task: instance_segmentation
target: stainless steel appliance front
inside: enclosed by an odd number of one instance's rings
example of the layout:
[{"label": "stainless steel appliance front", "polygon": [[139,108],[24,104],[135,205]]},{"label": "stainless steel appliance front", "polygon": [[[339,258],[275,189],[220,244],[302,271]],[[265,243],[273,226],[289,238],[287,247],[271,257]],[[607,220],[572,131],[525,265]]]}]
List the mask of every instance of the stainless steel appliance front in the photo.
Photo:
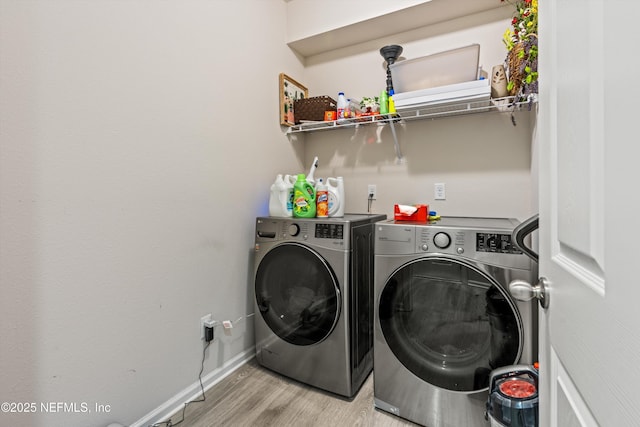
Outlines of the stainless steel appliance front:
[{"label": "stainless steel appliance front", "polygon": [[376,407],[427,427],[483,427],[487,425],[484,415],[489,376],[492,370],[501,366],[535,361],[537,356],[537,318],[534,304],[517,302],[507,293],[510,280],[535,278],[535,264],[511,242],[511,233],[517,224],[516,220],[495,218],[449,218],[434,223],[424,224],[383,221],[376,224],[375,244],[374,399]]},{"label": "stainless steel appliance front", "polygon": [[385,215],[347,214],[342,218],[326,218],[310,219],[263,217],[256,220],[255,260],[254,265],[256,359],[262,366],[309,385],[350,398],[355,394],[372,370],[373,360],[373,222],[386,219]]}]

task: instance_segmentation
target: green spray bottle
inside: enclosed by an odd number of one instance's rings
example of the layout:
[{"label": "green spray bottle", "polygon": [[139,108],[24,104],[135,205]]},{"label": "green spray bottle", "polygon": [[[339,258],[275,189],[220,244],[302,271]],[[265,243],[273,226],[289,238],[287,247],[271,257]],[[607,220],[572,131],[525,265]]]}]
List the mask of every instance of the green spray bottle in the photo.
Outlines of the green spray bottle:
[{"label": "green spray bottle", "polygon": [[314,218],[316,215],[316,194],[315,189],[306,179],[304,174],[299,174],[294,185],[293,217],[304,218]]},{"label": "green spray bottle", "polygon": [[382,90],[380,95],[379,98],[379,113],[382,114],[389,114],[389,104],[388,95],[386,90]]}]

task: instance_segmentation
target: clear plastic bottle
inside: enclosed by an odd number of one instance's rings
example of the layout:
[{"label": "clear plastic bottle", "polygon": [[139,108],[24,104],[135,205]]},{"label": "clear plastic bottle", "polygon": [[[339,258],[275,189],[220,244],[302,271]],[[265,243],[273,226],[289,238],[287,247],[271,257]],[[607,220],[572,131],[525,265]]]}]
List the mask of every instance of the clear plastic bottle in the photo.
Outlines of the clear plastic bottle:
[{"label": "clear plastic bottle", "polygon": [[347,107],[347,100],[344,94],[344,92],[339,92],[338,94],[337,107],[337,119],[344,119],[345,117],[345,111]]},{"label": "clear plastic bottle", "polygon": [[346,106],[344,112],[344,118],[351,118],[353,117],[351,109],[351,99],[349,98],[347,98],[346,102]]},{"label": "clear plastic bottle", "polygon": [[349,103],[350,118],[355,118],[359,116],[360,114],[360,105],[359,101],[350,98]]}]

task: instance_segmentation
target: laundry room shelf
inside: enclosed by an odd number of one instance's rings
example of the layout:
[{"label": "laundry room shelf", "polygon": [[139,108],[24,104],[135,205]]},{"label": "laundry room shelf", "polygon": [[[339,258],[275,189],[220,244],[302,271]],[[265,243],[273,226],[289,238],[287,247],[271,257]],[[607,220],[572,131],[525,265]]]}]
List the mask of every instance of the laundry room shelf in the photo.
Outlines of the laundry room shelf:
[{"label": "laundry room shelf", "polygon": [[384,114],[331,121],[322,121],[302,123],[291,127],[286,131],[290,139],[294,133],[311,132],[344,128],[356,128],[361,125],[369,125],[373,124],[380,125],[389,124],[392,132],[397,164],[403,164],[406,160],[402,153],[395,128],[395,124],[416,120],[433,119],[478,113],[492,113],[511,114],[512,122],[515,126],[516,122],[513,113],[519,111],[532,111],[537,103],[536,99],[523,102],[514,102],[513,96],[491,100],[473,101],[457,101],[447,100],[437,104],[412,108],[405,108],[395,114]]},{"label": "laundry room shelf", "polygon": [[362,125],[391,123],[407,121],[433,119],[477,113],[496,113],[509,114],[519,111],[533,110],[537,101],[514,102],[513,98],[509,97],[487,101],[475,101],[471,102],[463,101],[442,103],[434,105],[404,109],[396,114],[384,114],[331,121],[317,121],[298,124],[288,128],[288,134],[355,127]]}]

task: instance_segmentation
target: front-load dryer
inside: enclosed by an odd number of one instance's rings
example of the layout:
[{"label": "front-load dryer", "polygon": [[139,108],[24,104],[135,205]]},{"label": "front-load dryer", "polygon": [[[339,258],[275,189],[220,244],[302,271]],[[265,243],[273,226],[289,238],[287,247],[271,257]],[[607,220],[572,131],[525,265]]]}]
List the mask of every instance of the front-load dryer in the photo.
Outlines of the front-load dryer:
[{"label": "front-load dryer", "polygon": [[508,292],[510,280],[521,279],[531,282],[537,275],[537,266],[512,243],[511,235],[518,222],[512,219],[492,218],[443,217],[440,221],[425,223],[382,221],[376,224],[375,238],[374,387],[374,403],[378,408],[427,427],[484,427],[489,424],[484,417],[491,371],[502,366],[517,364],[530,364],[537,360],[537,313],[535,303],[516,301]]},{"label": "front-load dryer", "polygon": [[263,217],[256,219],[255,255],[254,270],[256,359],[260,365],[298,381],[349,398],[353,397],[373,369],[373,272],[374,222],[386,219],[386,215],[346,214],[340,218],[316,218],[312,219]]}]

